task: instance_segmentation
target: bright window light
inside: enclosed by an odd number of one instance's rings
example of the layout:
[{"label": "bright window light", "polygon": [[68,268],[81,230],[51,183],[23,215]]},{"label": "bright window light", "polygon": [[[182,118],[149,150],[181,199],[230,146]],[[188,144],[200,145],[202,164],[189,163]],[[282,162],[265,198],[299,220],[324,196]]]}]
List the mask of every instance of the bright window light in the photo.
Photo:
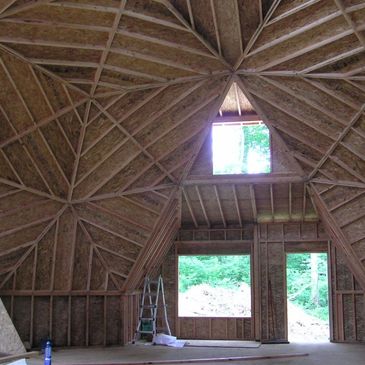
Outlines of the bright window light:
[{"label": "bright window light", "polygon": [[236,124],[213,124],[212,132],[213,146],[213,174],[245,174],[270,173],[270,136],[268,128],[263,124],[246,124],[238,123]]}]

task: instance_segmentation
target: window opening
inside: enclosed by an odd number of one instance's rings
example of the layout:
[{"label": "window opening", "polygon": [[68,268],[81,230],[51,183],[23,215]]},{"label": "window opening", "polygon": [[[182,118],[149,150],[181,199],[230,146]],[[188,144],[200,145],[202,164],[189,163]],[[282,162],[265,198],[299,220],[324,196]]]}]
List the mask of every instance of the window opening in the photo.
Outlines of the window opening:
[{"label": "window opening", "polygon": [[270,140],[270,134],[268,128],[261,122],[243,122],[241,123],[213,123],[212,127],[213,173],[214,175],[225,174],[245,174],[268,173],[271,171]]},{"label": "window opening", "polygon": [[178,309],[178,315],[181,317],[251,317],[251,288],[250,255],[245,255],[213,256],[205,255],[203,256],[179,256],[178,261],[178,280],[179,286]]}]

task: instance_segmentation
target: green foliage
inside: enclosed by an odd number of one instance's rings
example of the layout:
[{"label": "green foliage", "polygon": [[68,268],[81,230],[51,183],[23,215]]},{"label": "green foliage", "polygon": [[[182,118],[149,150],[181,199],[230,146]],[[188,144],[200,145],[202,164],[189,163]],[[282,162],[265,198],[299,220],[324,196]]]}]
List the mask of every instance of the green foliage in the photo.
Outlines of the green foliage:
[{"label": "green foliage", "polygon": [[[309,314],[321,319],[328,321],[329,315],[328,308],[328,289],[327,266],[327,256],[324,252],[323,254],[289,254],[287,257],[287,278],[288,300],[305,310]],[[313,261],[312,255],[317,255],[316,261]],[[316,267],[311,267],[314,262]]]},{"label": "green foliage", "polygon": [[249,161],[250,153],[255,152],[259,156],[260,160],[261,167],[260,172],[265,173],[270,173],[270,137],[268,128],[264,125],[248,125],[246,126],[242,126],[244,144],[243,157],[242,172],[245,173],[249,172]]},{"label": "green foliage", "polygon": [[[289,254],[287,257],[287,277],[288,299],[296,305],[302,308],[309,314],[323,320],[328,321],[329,316],[328,307],[327,254]],[[192,286],[206,283],[213,287],[238,288],[242,282],[246,283],[250,286],[250,255],[207,256],[179,256],[179,292],[185,292]],[[312,255],[317,255],[314,261]],[[316,267],[311,267],[314,262]]]},{"label": "green foliage", "polygon": [[232,256],[179,256],[179,291],[184,292],[193,286],[205,283],[213,287],[219,287],[232,288],[237,287],[243,282],[244,282],[250,285],[250,255]]}]

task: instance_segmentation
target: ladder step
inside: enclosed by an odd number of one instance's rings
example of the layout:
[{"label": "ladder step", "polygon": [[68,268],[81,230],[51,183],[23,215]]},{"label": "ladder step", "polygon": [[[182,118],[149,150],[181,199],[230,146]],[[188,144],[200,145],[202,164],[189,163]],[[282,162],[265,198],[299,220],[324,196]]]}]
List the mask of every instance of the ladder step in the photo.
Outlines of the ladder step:
[{"label": "ladder step", "polygon": [[153,321],[154,319],[154,317],[141,317],[140,320],[146,320]]},{"label": "ladder step", "polygon": [[154,304],[150,305],[143,305],[142,308],[154,308],[158,307]]},{"label": "ladder step", "polygon": [[139,333],[146,334],[153,334],[154,332],[154,331],[140,330],[136,331]]}]

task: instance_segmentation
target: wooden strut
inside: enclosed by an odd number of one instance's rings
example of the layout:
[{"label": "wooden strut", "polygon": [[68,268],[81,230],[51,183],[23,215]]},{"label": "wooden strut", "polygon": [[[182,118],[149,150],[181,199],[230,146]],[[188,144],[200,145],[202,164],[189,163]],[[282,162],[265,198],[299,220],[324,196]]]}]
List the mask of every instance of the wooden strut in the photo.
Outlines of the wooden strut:
[{"label": "wooden strut", "polygon": [[22,354],[12,355],[1,357],[0,358],[0,364],[3,364],[11,362],[17,360],[27,358],[35,357],[39,355],[41,353],[38,351],[30,351],[32,352],[27,352]]},{"label": "wooden strut", "polygon": [[204,363],[217,362],[240,361],[250,361],[259,360],[276,359],[289,358],[304,357],[309,356],[309,353],[294,353],[290,354],[286,354],[266,355],[246,356],[232,357],[208,358],[186,359],[161,360],[157,360],[136,362],[105,363],[99,364],[92,363],[82,364],[61,364],[64,365],[143,365],[166,364],[170,364],[193,363]]}]

